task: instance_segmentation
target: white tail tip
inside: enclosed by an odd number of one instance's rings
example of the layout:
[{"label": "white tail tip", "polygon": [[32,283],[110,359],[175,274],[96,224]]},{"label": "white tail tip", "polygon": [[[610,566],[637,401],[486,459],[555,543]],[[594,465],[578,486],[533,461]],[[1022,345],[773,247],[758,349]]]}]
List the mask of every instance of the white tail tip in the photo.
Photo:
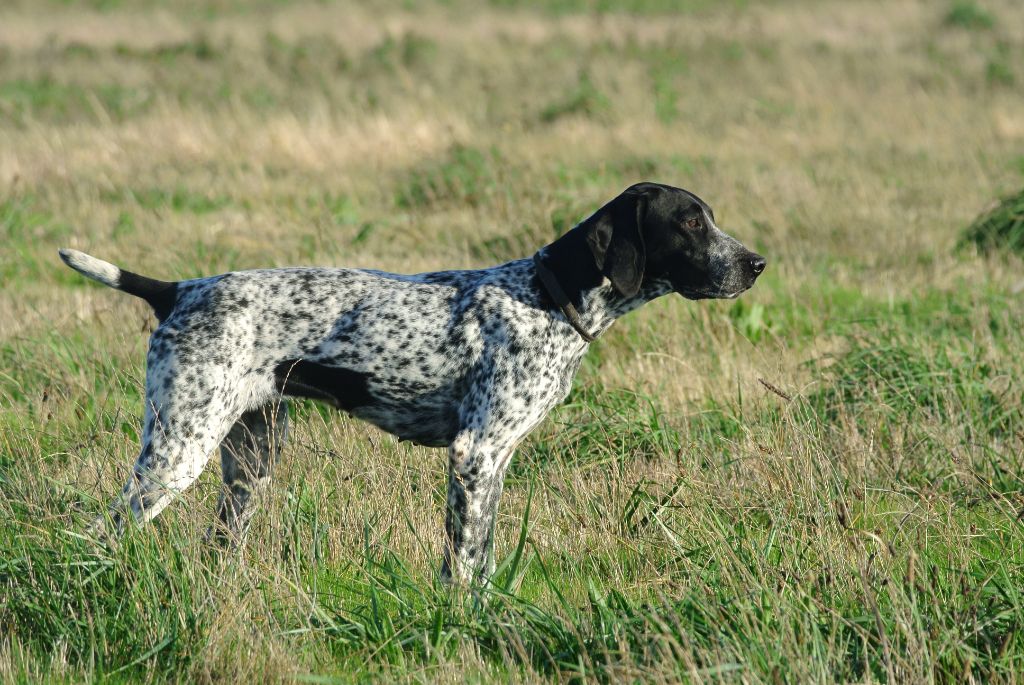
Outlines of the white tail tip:
[{"label": "white tail tip", "polygon": [[73,249],[62,248],[58,251],[62,260],[73,269],[86,276],[113,288],[119,288],[121,271],[117,266]]}]

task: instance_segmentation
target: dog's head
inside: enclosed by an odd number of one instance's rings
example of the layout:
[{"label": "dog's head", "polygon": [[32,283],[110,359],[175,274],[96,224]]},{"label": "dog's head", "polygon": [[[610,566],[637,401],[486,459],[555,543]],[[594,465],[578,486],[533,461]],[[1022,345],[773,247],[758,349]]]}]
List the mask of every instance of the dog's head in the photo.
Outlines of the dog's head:
[{"label": "dog's head", "polygon": [[645,283],[666,282],[678,293],[690,299],[731,298],[750,288],[766,266],[765,258],[749,250],[717,226],[712,209],[698,197],[682,189],[654,183],[646,182],[631,186],[579,225],[596,267],[623,297],[634,297]]}]

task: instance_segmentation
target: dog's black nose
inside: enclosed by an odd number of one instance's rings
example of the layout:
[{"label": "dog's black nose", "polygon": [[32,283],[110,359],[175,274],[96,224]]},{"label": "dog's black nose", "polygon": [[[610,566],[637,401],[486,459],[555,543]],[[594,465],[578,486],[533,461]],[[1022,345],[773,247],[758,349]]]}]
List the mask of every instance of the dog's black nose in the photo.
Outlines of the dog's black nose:
[{"label": "dog's black nose", "polygon": [[764,270],[766,266],[766,260],[764,257],[755,254],[750,257],[749,261],[752,269],[755,275],[760,275]]}]

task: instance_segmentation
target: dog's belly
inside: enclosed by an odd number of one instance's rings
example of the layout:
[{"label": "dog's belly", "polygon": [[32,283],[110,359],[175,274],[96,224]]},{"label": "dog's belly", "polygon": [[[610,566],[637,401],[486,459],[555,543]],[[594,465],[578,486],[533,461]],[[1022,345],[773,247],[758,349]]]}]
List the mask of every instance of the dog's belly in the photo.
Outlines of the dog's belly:
[{"label": "dog's belly", "polygon": [[434,447],[448,445],[458,431],[458,391],[456,382],[431,382],[408,379],[383,371],[376,372],[329,365],[301,359],[290,359],[280,363],[273,369],[278,389],[286,395],[316,399],[323,401],[371,423],[403,440]]},{"label": "dog's belly", "polygon": [[458,429],[457,403],[448,401],[442,394],[435,396],[420,396],[409,402],[396,404],[383,400],[377,403],[355,408],[349,412],[353,415],[369,422],[403,440],[430,447],[441,447],[449,445],[454,439]]}]

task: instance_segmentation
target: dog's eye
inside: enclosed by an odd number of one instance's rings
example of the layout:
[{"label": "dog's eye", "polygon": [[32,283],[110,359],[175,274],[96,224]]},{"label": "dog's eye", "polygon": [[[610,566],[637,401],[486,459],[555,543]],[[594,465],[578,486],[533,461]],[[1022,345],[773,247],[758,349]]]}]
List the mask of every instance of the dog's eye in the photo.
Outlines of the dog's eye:
[{"label": "dog's eye", "polygon": [[686,220],[685,224],[688,228],[695,229],[699,228],[701,224],[700,219],[696,217]]}]

